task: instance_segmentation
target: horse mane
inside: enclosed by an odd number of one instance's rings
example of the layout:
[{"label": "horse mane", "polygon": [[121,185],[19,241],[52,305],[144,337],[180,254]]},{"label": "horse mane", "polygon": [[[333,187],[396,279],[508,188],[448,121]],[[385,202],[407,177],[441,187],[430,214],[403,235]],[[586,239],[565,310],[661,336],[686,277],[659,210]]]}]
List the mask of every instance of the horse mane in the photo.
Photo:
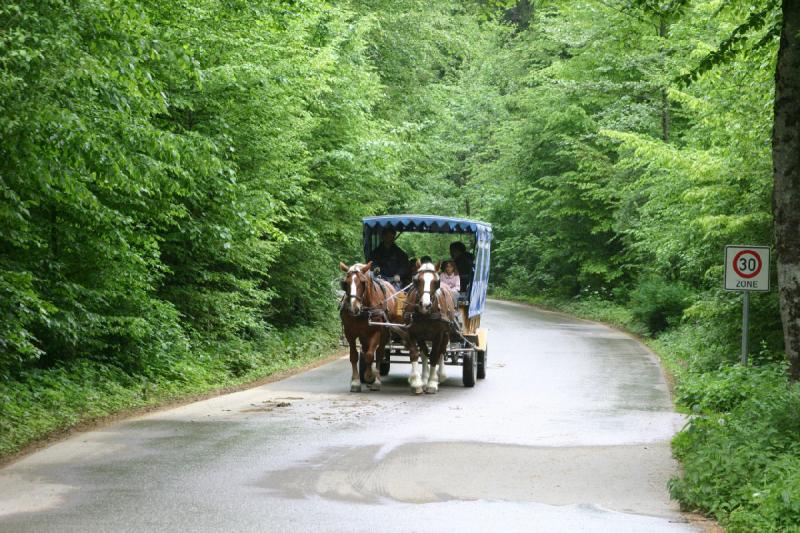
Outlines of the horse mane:
[{"label": "horse mane", "polygon": [[[375,277],[371,272],[363,273],[367,278],[368,282],[365,289],[366,291],[364,303],[370,308],[375,309],[381,309],[389,315],[395,314],[390,312],[388,299],[395,294],[396,291],[390,283],[382,279]],[[365,265],[357,263],[350,268],[349,272],[355,270],[359,270]]]},{"label": "horse mane", "polygon": [[448,289],[440,287],[436,292],[434,296],[434,306],[443,318],[452,322],[455,320],[456,312],[454,302],[454,300],[450,294]]}]

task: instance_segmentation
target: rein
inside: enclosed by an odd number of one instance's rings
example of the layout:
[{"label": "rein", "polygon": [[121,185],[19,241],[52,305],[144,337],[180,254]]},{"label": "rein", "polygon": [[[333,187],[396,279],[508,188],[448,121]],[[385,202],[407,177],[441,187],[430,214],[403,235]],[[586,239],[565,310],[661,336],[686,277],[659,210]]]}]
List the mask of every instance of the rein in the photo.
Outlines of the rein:
[{"label": "rein", "polygon": [[398,290],[392,295],[390,296],[386,299],[387,302],[392,299],[399,295],[401,292],[405,292],[408,289],[414,285],[414,283],[413,282]]}]

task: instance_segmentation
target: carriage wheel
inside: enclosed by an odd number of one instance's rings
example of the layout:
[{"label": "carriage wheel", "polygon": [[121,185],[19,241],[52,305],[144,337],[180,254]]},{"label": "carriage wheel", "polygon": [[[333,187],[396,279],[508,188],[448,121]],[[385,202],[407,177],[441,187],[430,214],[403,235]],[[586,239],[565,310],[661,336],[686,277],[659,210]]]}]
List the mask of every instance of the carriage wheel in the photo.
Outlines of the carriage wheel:
[{"label": "carriage wheel", "polygon": [[483,350],[479,350],[477,353],[477,370],[476,375],[477,379],[485,379],[486,375],[486,367],[488,351],[488,346]]},{"label": "carriage wheel", "polygon": [[390,361],[389,354],[384,354],[384,359],[380,363],[379,367],[379,371],[381,376],[387,376],[390,370]]},{"label": "carriage wheel", "polygon": [[476,380],[477,364],[475,352],[465,353],[463,358],[462,379],[465,387],[474,387]]}]

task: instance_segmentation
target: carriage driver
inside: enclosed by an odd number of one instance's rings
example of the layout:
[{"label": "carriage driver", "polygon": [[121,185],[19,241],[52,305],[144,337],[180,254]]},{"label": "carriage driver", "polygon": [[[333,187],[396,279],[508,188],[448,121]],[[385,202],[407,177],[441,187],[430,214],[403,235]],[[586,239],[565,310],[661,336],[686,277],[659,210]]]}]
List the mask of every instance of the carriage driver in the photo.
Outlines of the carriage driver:
[{"label": "carriage driver", "polygon": [[464,243],[458,241],[451,243],[449,249],[453,261],[459,274],[461,282],[460,291],[468,291],[474,265],[474,256],[468,252]]},{"label": "carriage driver", "polygon": [[396,283],[407,283],[409,276],[409,260],[407,254],[394,243],[397,235],[395,230],[391,228],[384,228],[381,234],[382,243],[372,251],[369,259],[380,268],[380,276]]}]

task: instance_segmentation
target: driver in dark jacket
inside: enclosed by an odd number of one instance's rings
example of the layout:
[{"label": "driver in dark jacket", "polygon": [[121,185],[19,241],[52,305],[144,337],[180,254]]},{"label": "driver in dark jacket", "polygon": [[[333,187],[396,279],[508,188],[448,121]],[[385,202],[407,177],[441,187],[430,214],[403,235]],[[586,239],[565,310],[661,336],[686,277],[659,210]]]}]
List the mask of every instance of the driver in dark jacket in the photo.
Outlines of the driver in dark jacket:
[{"label": "driver in dark jacket", "polygon": [[397,235],[395,229],[387,228],[381,233],[382,243],[372,251],[369,258],[376,266],[380,267],[380,276],[387,279],[393,279],[396,275],[402,283],[407,283],[409,275],[409,262],[407,254],[394,243]]},{"label": "driver in dark jacket", "polygon": [[461,280],[461,291],[468,291],[472,276],[474,264],[474,256],[468,252],[463,242],[456,241],[450,244],[450,251],[451,257],[455,264]]}]

